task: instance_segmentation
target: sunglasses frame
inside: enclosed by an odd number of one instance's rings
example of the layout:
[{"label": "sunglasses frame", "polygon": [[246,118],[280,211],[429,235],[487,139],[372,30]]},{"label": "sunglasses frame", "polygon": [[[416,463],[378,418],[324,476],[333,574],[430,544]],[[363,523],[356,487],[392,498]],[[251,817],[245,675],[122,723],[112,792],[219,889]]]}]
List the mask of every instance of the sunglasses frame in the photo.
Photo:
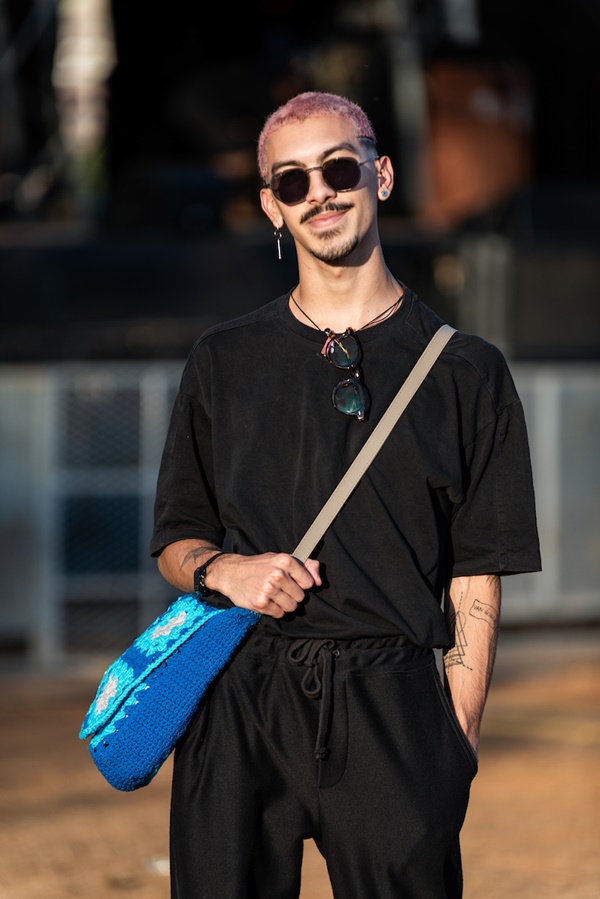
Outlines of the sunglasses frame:
[{"label": "sunglasses frame", "polygon": [[[277,173],[272,177],[270,182],[264,182],[265,187],[269,188],[277,200],[285,205],[290,206],[297,205],[305,201],[310,189],[310,173],[314,171],[320,171],[324,180],[328,187],[337,193],[348,192],[357,188],[361,179],[361,174],[360,170],[362,166],[370,162],[378,160],[381,156],[377,156],[361,161],[359,161],[349,156],[335,157],[326,161],[322,165],[310,167],[305,169],[299,166],[289,168]],[[326,176],[327,168],[340,161],[351,162],[356,165],[357,178],[352,186],[345,188],[337,188],[329,183]],[[279,183],[286,174],[300,172],[306,177],[306,191],[300,199],[290,202],[286,202],[279,194],[280,188]]]},{"label": "sunglasses frame", "polygon": [[[334,368],[347,372],[349,376],[338,383],[333,389],[331,398],[334,408],[340,413],[357,417],[359,421],[365,421],[370,403],[370,396],[364,383],[360,363],[362,359],[362,348],[355,331],[351,327],[339,335],[327,328],[325,332],[327,339],[322,352],[326,359]],[[362,396],[361,407],[354,411],[347,411],[341,408],[336,396],[339,390],[350,386]],[[335,361],[330,349],[335,343],[347,354],[347,350],[343,345],[342,340],[349,337],[353,339],[357,349],[356,359],[345,364],[341,364]]]}]

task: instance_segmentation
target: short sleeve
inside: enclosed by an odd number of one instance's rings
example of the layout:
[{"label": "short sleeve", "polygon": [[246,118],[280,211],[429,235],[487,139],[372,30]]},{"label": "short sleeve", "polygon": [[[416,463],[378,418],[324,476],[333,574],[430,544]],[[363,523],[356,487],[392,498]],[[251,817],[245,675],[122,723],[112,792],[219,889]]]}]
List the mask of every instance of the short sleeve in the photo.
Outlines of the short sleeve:
[{"label": "short sleeve", "polygon": [[209,422],[207,414],[196,398],[180,391],[175,400],[158,476],[153,532],[150,545],[151,555],[156,556],[169,544],[184,539],[201,539],[220,545],[223,538],[224,531],[219,519],[217,502],[215,497]]},{"label": "short sleeve", "polygon": [[464,500],[455,506],[451,528],[451,568],[453,577],[483,574],[500,574],[504,575],[541,570],[541,566],[530,455],[525,421],[521,402],[517,400],[501,410],[494,420],[480,430],[471,444],[464,448],[465,484]]}]

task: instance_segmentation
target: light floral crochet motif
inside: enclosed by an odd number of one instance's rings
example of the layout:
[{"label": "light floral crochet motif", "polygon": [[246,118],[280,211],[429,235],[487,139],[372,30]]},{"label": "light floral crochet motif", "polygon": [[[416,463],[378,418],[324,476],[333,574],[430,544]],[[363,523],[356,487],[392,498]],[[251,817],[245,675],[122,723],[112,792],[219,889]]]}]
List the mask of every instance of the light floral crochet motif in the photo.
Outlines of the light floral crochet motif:
[{"label": "light floral crochet motif", "polygon": [[111,707],[117,697],[132,683],[134,676],[133,670],[122,658],[118,658],[110,667],[105,674],[98,690],[97,696],[90,710],[89,715],[95,719]]},{"label": "light floral crochet motif", "polygon": [[113,675],[111,675],[108,680],[96,702],[95,712],[98,713],[104,711],[107,707],[111,699],[116,695],[118,684],[118,679]]},{"label": "light floral crochet motif", "polygon": [[152,633],[151,636],[152,640],[162,637],[168,637],[176,627],[180,627],[184,624],[187,617],[185,611],[182,611],[171,619],[165,624],[156,628]]}]

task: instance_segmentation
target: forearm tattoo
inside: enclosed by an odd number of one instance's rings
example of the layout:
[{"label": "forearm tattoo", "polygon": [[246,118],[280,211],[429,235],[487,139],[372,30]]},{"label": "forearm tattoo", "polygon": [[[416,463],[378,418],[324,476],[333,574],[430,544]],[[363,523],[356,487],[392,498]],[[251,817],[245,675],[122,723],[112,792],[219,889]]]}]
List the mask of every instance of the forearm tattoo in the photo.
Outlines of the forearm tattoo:
[{"label": "forearm tattoo", "polygon": [[472,617],[484,620],[495,632],[497,625],[497,615],[495,609],[490,605],[481,601],[476,599],[472,605],[469,613]]},{"label": "forearm tattoo", "polygon": [[217,548],[205,547],[197,547],[185,554],[180,564],[180,570],[183,570],[190,561],[193,561],[195,569],[201,565],[207,555],[213,555]]},{"label": "forearm tattoo", "polygon": [[454,644],[453,648],[447,651],[444,657],[444,664],[446,668],[454,666],[461,666],[473,670],[466,664],[465,659],[466,650],[468,645],[465,632],[465,616],[461,608],[464,596],[461,590],[458,606],[454,612],[450,614],[448,622],[451,634],[454,639]]},{"label": "forearm tattoo", "polygon": [[[469,644],[467,638],[469,618],[482,620],[491,628],[492,632],[487,663],[489,672],[493,666],[497,633],[499,623],[497,610],[491,605],[477,598],[474,599],[467,614],[461,609],[465,593],[461,591],[457,607],[455,611],[449,615],[449,627],[454,640],[454,646],[445,654],[444,661],[446,667],[461,666],[469,670],[473,670],[472,666],[467,663],[467,652]],[[498,576],[488,576],[485,581],[490,587],[494,587],[499,581]]]}]

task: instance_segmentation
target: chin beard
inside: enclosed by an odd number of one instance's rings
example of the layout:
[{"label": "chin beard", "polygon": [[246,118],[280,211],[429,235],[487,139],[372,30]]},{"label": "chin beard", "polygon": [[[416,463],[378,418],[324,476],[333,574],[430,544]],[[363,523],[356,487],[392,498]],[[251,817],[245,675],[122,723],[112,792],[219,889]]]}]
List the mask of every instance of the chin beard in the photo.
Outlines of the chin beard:
[{"label": "chin beard", "polygon": [[334,264],[348,257],[355,249],[358,245],[359,241],[358,235],[343,243],[338,243],[334,242],[335,232],[329,232],[322,235],[323,241],[331,240],[331,243],[323,247],[309,250],[313,257],[323,262],[330,264]]}]

